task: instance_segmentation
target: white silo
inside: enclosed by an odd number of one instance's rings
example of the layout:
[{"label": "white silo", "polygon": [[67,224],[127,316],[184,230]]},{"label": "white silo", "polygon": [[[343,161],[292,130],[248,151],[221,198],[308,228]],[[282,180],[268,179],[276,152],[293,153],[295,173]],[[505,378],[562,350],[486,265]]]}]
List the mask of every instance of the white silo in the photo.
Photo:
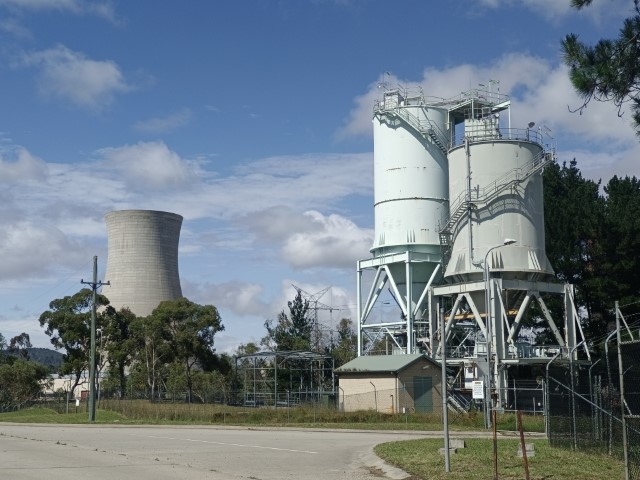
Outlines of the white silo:
[{"label": "white silo", "polygon": [[[382,100],[375,105],[373,120],[374,156],[374,199],[375,237],[371,252],[374,258],[358,262],[359,353],[363,353],[363,334],[370,340],[381,335],[390,335],[396,343],[396,348],[408,353],[414,353],[415,337],[420,335],[420,325],[426,316],[426,290],[433,281],[442,259],[439,235],[439,228],[448,216],[448,171],[446,153],[450,141],[446,109],[427,103],[423,95],[397,90],[384,91]],[[382,325],[368,321],[371,311],[384,286],[388,286],[402,311],[403,319]],[[361,295],[362,273],[366,269],[374,272],[373,288],[364,303]]]},{"label": "white silo", "polygon": [[522,130],[511,139],[505,138],[470,136],[449,152],[449,170],[452,216],[456,212],[461,215],[450,227],[452,244],[449,261],[445,273],[446,280],[460,282],[482,279],[484,257],[490,249],[508,239],[515,239],[516,243],[509,247],[491,251],[487,260],[492,271],[501,273],[502,278],[517,278],[525,280],[545,280],[551,278],[553,271],[545,252],[545,244],[542,177],[539,173],[549,154],[544,151],[536,132]]},{"label": "white silo", "polygon": [[[555,158],[554,146],[545,145],[540,130],[534,130],[532,121],[527,128],[517,129],[500,123],[500,112],[511,107],[507,96],[477,88],[449,101],[449,117],[455,133],[448,153],[450,202],[449,215],[440,232],[445,268],[445,284],[433,287],[433,300],[442,306],[446,316],[445,336],[449,352],[448,364],[459,365],[472,375],[464,380],[485,381],[485,405],[495,398],[498,407],[505,407],[512,399],[506,387],[510,368],[514,370],[547,364],[557,352],[575,356],[577,332],[581,329],[573,299],[573,286],[556,282],[545,251],[544,209],[542,169]],[[540,304],[536,320],[541,323],[545,321],[555,339],[555,345],[537,347],[520,334],[529,306],[535,302]],[[565,317],[554,320],[542,297],[548,294],[564,295]],[[442,353],[441,336],[432,328],[436,318],[431,312],[431,355],[439,359]]]},{"label": "white silo", "polygon": [[147,210],[123,210],[107,213],[105,217],[108,237],[108,257],[105,277],[111,285],[104,285],[102,292],[116,309],[127,307],[138,316],[148,316],[162,301],[179,299],[182,295],[178,267],[178,248],[182,216],[167,212]]}]

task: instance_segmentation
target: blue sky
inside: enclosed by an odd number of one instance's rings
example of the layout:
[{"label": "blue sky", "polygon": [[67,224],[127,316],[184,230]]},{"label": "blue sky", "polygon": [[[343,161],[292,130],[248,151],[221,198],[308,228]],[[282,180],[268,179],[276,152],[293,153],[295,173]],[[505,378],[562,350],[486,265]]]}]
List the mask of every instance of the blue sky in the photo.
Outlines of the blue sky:
[{"label": "blue sky", "polygon": [[557,143],[560,162],[576,158],[585,177],[607,180],[614,175],[640,175],[638,143],[631,128],[629,111],[619,118],[611,105],[591,103],[581,116],[568,110],[579,105],[560,60],[560,40],[571,31],[587,41],[614,35],[632,6],[632,0],[600,0],[580,14],[569,8],[569,0],[460,0],[455,2],[350,0],[119,1],[51,0],[0,0],[0,319],[0,331],[7,339],[25,330],[36,346],[50,346],[37,320],[50,301],[79,291],[81,278],[90,279],[93,255],[98,255],[99,276],[103,281],[107,241],[103,214],[116,209],[159,209],[184,216],[180,247],[180,273],[184,296],[199,303],[217,305],[226,329],[216,339],[220,351],[263,337],[265,319],[276,317],[294,295],[292,283],[312,294],[331,287],[320,301],[336,310],[320,313],[328,326],[345,316],[355,320],[355,260],[368,257],[373,238],[373,181],[371,115],[380,82],[408,87],[421,86],[427,95],[448,97],[493,79],[500,81],[500,92],[512,96],[512,126],[523,127],[531,120],[550,129]]}]

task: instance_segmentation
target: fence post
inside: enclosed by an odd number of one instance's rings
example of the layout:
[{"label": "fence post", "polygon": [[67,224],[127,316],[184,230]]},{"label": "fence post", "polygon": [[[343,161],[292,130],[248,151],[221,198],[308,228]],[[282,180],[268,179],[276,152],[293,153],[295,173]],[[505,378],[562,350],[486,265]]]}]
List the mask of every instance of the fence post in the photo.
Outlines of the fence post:
[{"label": "fence post", "polygon": [[609,446],[608,451],[609,455],[612,455],[613,429],[613,419],[614,421],[613,412],[613,390],[612,392],[613,386],[610,365],[608,347],[608,343],[614,335],[616,335],[620,327],[617,327],[615,331],[611,332],[605,341],[605,353],[607,366],[608,382],[607,391],[608,403],[608,407],[610,411],[609,422]]},{"label": "fence post", "polygon": [[572,421],[572,425],[574,445],[574,450],[578,450],[577,439],[576,413],[575,408],[575,393],[574,380],[573,357],[573,352],[580,346],[584,343],[584,339],[583,341],[573,347],[569,352],[570,373],[571,387],[571,399]]},{"label": "fence post", "polygon": [[560,347],[558,351],[547,364],[546,367],[546,375],[547,393],[546,410],[545,414],[546,414],[545,431],[549,444],[551,443],[550,432],[550,417],[549,413],[550,409],[550,403],[549,372],[549,368],[552,362],[561,354],[562,350]]},{"label": "fence post", "polygon": [[620,315],[619,306],[619,302],[615,300],[616,329],[617,333],[618,355],[619,373],[620,395],[622,430],[623,452],[625,468],[625,480],[629,480],[629,466],[628,455],[627,436],[625,416],[624,378],[624,374],[621,349]]},{"label": "fence post", "polygon": [[595,401],[595,393],[593,388],[591,371],[594,366],[601,361],[601,358],[594,362],[589,369],[589,393],[591,402],[592,422],[593,435],[594,441],[597,437],[597,418],[596,416],[597,412],[595,406],[594,407]]}]

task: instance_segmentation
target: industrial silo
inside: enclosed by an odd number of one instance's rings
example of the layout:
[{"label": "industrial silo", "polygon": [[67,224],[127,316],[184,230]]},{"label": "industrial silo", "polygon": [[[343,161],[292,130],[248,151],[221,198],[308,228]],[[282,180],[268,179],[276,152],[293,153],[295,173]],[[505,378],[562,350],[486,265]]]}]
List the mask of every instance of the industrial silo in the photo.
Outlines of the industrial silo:
[{"label": "industrial silo", "polygon": [[[423,95],[388,89],[375,107],[373,120],[374,156],[374,201],[375,235],[371,252],[374,258],[358,262],[359,329],[360,353],[363,346],[362,334],[372,337],[380,336],[380,332],[393,338],[397,350],[413,353],[426,312],[425,291],[434,279],[442,259],[439,235],[439,228],[448,216],[448,171],[446,154],[449,143],[447,110],[428,103]],[[361,296],[361,275],[364,270],[375,271],[374,283],[387,285],[402,312],[402,320],[384,325],[372,323],[368,318],[381,290],[379,284],[363,303]]]},{"label": "industrial silo", "polygon": [[[464,141],[449,152],[449,185],[452,202],[452,214],[456,211],[462,214],[456,224],[452,225],[451,236],[452,243],[450,257],[444,276],[449,281],[463,282],[482,279],[485,255],[489,254],[486,265],[496,274],[500,274],[502,278],[516,278],[529,281],[546,280],[554,275],[545,252],[545,241],[542,176],[538,173],[545,160],[545,153],[536,133],[524,130],[512,133],[512,139],[493,135],[483,138],[479,135],[467,136]],[[493,248],[503,244],[506,239],[512,239],[516,242],[508,248]]]},{"label": "industrial silo", "polygon": [[163,301],[182,298],[178,266],[178,248],[182,217],[173,213],[148,210],[122,210],[107,213],[105,217],[108,237],[108,257],[105,278],[111,284],[103,286],[102,294],[110,300],[110,304],[117,309],[127,307],[138,316],[147,316]]},{"label": "industrial silo", "polygon": [[[504,95],[483,88],[469,91],[449,101],[449,117],[454,133],[449,155],[449,214],[440,231],[445,268],[444,283],[433,288],[434,301],[439,303],[445,316],[444,337],[432,331],[432,357],[441,358],[444,338],[448,352],[448,364],[461,366],[465,385],[477,382],[484,383],[484,402],[487,419],[491,403],[500,408],[515,402],[515,391],[508,391],[509,378],[524,378],[532,372],[534,366],[546,365],[554,355],[575,355],[577,332],[581,329],[573,298],[573,286],[557,282],[545,251],[544,206],[542,170],[555,158],[555,147],[545,143],[540,130],[531,122],[524,128],[514,128],[499,115],[506,109],[510,120],[510,100]],[[530,306],[537,302],[540,306],[530,317],[536,320],[537,328],[545,323],[554,339],[543,346],[537,345],[536,332],[523,326]],[[564,296],[564,317],[554,318],[544,299],[550,294]]]}]

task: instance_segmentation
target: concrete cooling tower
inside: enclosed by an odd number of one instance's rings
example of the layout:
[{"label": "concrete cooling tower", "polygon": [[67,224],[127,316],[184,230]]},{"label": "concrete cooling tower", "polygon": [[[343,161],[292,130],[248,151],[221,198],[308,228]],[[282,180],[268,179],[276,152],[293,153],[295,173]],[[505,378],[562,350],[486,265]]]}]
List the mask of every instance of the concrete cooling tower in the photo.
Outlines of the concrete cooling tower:
[{"label": "concrete cooling tower", "polygon": [[178,265],[178,248],[182,216],[168,212],[145,210],[123,210],[108,213],[105,217],[108,236],[108,257],[105,277],[111,284],[104,286],[102,292],[110,301],[111,305],[117,309],[127,307],[138,316],[148,316],[163,301],[182,298]]}]

